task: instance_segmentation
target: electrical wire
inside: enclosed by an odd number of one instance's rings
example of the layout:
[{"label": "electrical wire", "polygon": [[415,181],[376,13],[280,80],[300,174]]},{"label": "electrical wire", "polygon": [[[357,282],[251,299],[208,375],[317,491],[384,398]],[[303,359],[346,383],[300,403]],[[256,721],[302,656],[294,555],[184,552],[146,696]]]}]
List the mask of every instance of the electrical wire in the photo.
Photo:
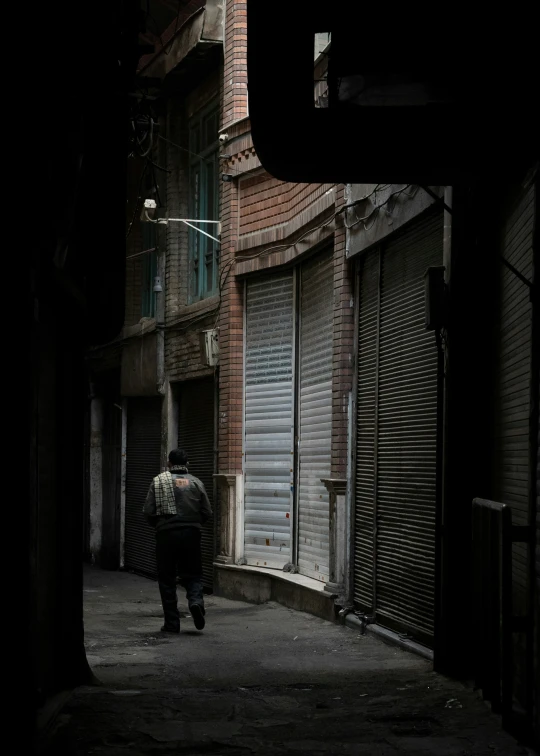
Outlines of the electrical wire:
[{"label": "electrical wire", "polygon": [[147,161],[155,168],[156,168],[161,171],[167,173],[172,173],[172,170],[159,165],[151,159],[147,157]]},{"label": "electrical wire", "polygon": [[324,228],[334,221],[340,211],[336,211],[325,222],[317,226],[308,229],[299,237],[296,240],[264,249],[252,255],[237,256],[234,261],[246,261],[252,259],[254,259],[267,254],[278,249],[288,248],[294,246],[304,239],[308,235]]},{"label": "electrical wire", "polygon": [[[148,146],[146,150],[139,155],[142,157],[146,157],[152,150],[154,145],[153,144],[154,121],[153,118],[150,118],[149,135],[148,142]],[[142,145],[139,141],[140,148]]]},{"label": "electrical wire", "polygon": [[156,178],[154,164],[150,161],[149,161],[151,165],[152,177],[156,194],[157,200],[157,206],[160,208],[164,207],[163,206],[161,200],[161,196],[160,196],[158,183]]},{"label": "electrical wire", "polygon": [[[246,261],[258,258],[262,256],[278,249],[288,248],[295,245],[301,241],[307,236],[312,233],[326,227],[335,219],[339,212],[334,213],[323,223],[309,229],[303,234],[295,240],[287,243],[266,248],[252,255],[234,256],[226,264],[221,272],[219,282],[219,293],[220,299],[215,326],[216,327],[219,320],[222,291],[233,265],[239,261]],[[334,185],[332,189],[336,187]]]},{"label": "electrical wire", "polygon": [[[165,137],[159,134],[159,139],[160,139],[180,150],[189,154],[197,157],[205,162],[213,162],[214,157],[205,157],[184,147]],[[233,171],[239,175],[243,172],[230,166],[229,170]],[[284,181],[279,183],[285,183]]]},{"label": "electrical wire", "polygon": [[[372,210],[367,215],[360,218],[357,217],[353,223],[347,224],[346,220],[344,221],[345,227],[349,230],[363,222],[365,230],[369,230],[366,226],[366,222],[372,218],[378,211],[385,208],[393,198],[397,198],[399,195],[404,194],[411,199],[416,194],[416,190],[408,195],[407,190],[412,186],[410,184],[401,189],[391,193],[383,202],[378,205],[374,205]],[[395,200],[391,210],[384,210],[387,214],[391,215],[395,206]],[[362,199],[364,202],[368,197]]]},{"label": "electrical wire", "polygon": [[[139,149],[136,149],[136,154],[140,157],[145,157],[150,154],[154,146],[153,136],[154,132],[154,121],[152,117],[148,115],[149,123],[149,127],[145,135],[140,140],[137,132],[136,121],[132,118],[132,127],[134,135],[134,140]],[[143,145],[149,135],[148,143],[148,147],[144,150]],[[143,151],[140,151],[142,147]]]},{"label": "electrical wire", "polygon": [[157,247],[153,247],[153,248],[148,249],[126,256],[126,260],[128,260],[145,255],[145,254],[149,254],[153,253],[157,251]]},{"label": "electrical wire", "polygon": [[359,199],[352,202],[344,205],[339,209],[338,214],[340,214],[364,202],[369,199],[373,196],[379,191],[383,191],[383,190],[392,186],[391,184],[376,184],[369,194],[365,195]]},{"label": "electrical wire", "polygon": [[232,267],[236,263],[236,259],[233,255],[232,257],[224,267],[224,268],[221,272],[219,281],[218,285],[219,299],[219,303],[218,303],[216,320],[214,325],[214,329],[216,328],[219,321],[221,304],[222,298],[222,291]]}]

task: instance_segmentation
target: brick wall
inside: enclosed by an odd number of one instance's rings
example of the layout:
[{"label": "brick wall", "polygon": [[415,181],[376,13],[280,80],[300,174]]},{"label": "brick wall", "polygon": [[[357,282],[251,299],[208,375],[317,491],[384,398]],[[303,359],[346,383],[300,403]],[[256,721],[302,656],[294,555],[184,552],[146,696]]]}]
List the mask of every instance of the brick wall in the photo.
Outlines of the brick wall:
[{"label": "brick wall", "polygon": [[247,85],[247,65],[246,61],[247,47],[247,29],[246,2],[239,2],[235,0],[227,0],[226,7],[224,44],[225,50],[222,128],[226,128],[230,124],[248,116]]},{"label": "brick wall", "polygon": [[235,252],[238,235],[238,187],[233,183],[223,182],[222,187],[222,235],[220,271],[221,291],[221,305],[219,315],[219,331],[220,353],[219,387],[218,456],[218,470],[222,472],[242,472],[243,373],[243,285],[234,275]]},{"label": "brick wall", "polygon": [[[228,133],[229,140],[223,151],[230,156],[222,168],[233,175],[233,180],[222,184],[222,218],[221,276],[224,281],[221,292],[220,339],[219,471],[242,472],[243,360],[243,282],[235,277],[240,269],[237,261],[243,257],[241,273],[254,272],[301,260],[323,241],[334,236],[334,292],[335,302],[333,359],[334,365],[332,474],[342,477],[346,475],[348,404],[353,372],[352,362],[354,319],[352,274],[345,260],[345,228],[332,223],[320,231],[317,227],[331,219],[336,207],[344,202],[344,188],[339,186],[334,193],[331,185],[286,183],[276,180],[262,169],[252,144],[246,97],[246,32],[245,3],[229,2],[227,6],[225,36],[222,129]],[[277,241],[282,250],[266,256],[263,251]],[[305,242],[295,244],[296,240],[305,236]],[[261,254],[249,262],[244,258]]]},{"label": "brick wall", "polygon": [[[168,103],[166,123],[166,155],[168,172],[165,204],[168,214],[172,217],[188,217],[188,175],[189,157],[186,151],[179,149],[176,145],[187,148],[188,138],[187,124],[184,113],[183,103],[171,98]],[[167,226],[166,238],[165,311],[165,323],[167,324],[179,317],[181,308],[187,306],[188,296],[188,228],[184,224],[172,223]],[[168,340],[166,340],[166,351],[169,347]]]},{"label": "brick wall", "polygon": [[181,323],[168,327],[166,331],[166,344],[165,367],[166,374],[171,382],[181,381],[214,374],[213,369],[203,365],[201,359],[199,340],[199,330],[214,328],[217,315],[213,312],[198,320],[196,325],[190,328]]},{"label": "brick wall", "polygon": [[[243,284],[235,278],[235,259],[238,237],[239,195],[238,183],[234,181],[220,183],[221,233],[220,260],[220,304],[218,325],[219,329],[220,362],[219,371],[218,446],[218,472],[242,472],[243,376]],[[234,9],[239,12],[240,28],[245,28],[245,3],[227,2],[224,54],[224,73],[221,94],[221,129],[235,117],[232,111],[233,71],[245,71],[245,43],[243,39],[237,40],[234,31]],[[235,150],[227,146],[222,152],[233,155]],[[233,128],[228,136],[233,138],[237,129]],[[226,163],[222,170],[228,170]]]},{"label": "brick wall", "polygon": [[[188,227],[179,223],[171,223],[167,228],[166,236],[165,313],[165,370],[167,378],[172,382],[187,380],[213,374],[213,369],[202,365],[199,342],[199,331],[212,328],[216,325],[218,301],[216,297],[189,305],[189,236]],[[168,171],[167,178],[166,206],[170,217],[185,218],[189,217],[189,144],[188,125],[190,116],[216,98],[220,92],[220,72],[215,72],[184,99],[170,98],[168,105],[165,156]]]},{"label": "brick wall", "polygon": [[262,229],[287,223],[305,210],[314,202],[321,197],[330,189],[332,185],[320,184],[294,184],[280,181],[263,172],[262,174],[242,179],[240,183],[239,232],[241,236],[251,234]]},{"label": "brick wall", "polygon": [[141,159],[133,158],[128,160],[127,169],[126,229],[130,229],[126,242],[126,279],[125,302],[125,320],[124,325],[129,326],[134,325],[139,322],[141,315],[142,269],[142,257],[129,257],[142,251],[142,236],[139,217],[141,210],[141,175],[145,162]]}]

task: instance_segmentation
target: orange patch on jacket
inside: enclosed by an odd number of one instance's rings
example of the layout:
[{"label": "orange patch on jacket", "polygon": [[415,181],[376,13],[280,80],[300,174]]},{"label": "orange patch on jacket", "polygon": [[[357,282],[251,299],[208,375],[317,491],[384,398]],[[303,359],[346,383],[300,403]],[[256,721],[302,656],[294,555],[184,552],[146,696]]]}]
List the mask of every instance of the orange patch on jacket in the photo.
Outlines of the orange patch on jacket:
[{"label": "orange patch on jacket", "polygon": [[184,487],[189,486],[190,482],[188,479],[178,478],[177,477],[174,481],[176,487]]}]

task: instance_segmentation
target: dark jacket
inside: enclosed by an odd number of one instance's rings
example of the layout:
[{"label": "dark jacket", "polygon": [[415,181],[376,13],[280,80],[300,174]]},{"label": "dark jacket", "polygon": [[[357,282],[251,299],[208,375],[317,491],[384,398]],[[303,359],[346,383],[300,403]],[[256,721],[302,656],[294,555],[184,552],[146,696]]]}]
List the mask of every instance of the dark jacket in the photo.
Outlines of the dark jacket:
[{"label": "dark jacket", "polygon": [[143,511],[148,522],[156,527],[156,532],[179,527],[195,527],[200,529],[212,515],[212,509],[203,483],[196,477],[186,472],[171,471],[173,480],[176,509],[176,515],[167,515],[157,516],[156,511],[155,484],[152,480],[146,499]]}]

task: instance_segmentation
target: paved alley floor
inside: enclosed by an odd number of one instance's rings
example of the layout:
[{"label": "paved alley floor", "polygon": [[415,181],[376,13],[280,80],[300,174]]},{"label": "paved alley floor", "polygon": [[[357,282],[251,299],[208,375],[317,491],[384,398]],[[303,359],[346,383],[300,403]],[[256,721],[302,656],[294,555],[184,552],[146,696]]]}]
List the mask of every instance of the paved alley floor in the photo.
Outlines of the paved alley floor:
[{"label": "paved alley floor", "polygon": [[380,756],[408,754],[443,756],[510,756],[530,753],[499,729],[499,721],[472,690],[431,672],[430,663],[396,647],[388,646],[375,637],[270,603],[258,606],[212,597],[207,598],[207,628],[197,633],[181,595],[182,629],[180,636],[163,636],[159,631],[162,621],[157,583],[133,575],[89,569],[85,576],[85,626],[88,659],[102,686],[77,689],[60,716],[48,752],[57,756],[172,754],[342,754]]}]

